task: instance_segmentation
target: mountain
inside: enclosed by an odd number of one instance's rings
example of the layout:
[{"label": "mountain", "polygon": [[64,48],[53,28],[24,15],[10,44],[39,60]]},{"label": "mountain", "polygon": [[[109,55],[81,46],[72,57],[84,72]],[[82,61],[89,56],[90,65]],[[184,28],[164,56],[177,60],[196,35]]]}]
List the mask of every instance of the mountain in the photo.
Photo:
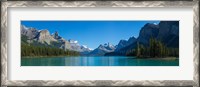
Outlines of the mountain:
[{"label": "mountain", "polygon": [[81,45],[77,42],[79,41],[71,40],[71,39],[67,41],[69,42],[71,46],[70,50],[78,51],[79,52],[83,52],[83,54],[86,54],[90,52],[91,50],[91,49],[84,45]]},{"label": "mountain", "polygon": [[175,48],[179,47],[179,22],[177,21],[163,21],[162,23],[162,20],[159,24],[159,28],[160,26],[159,30],[157,38],[156,36],[157,39],[162,41],[162,42],[166,44],[167,47],[175,47]]},{"label": "mountain", "polygon": [[115,51],[117,51],[124,47],[125,47],[135,42],[136,40],[136,38],[134,37],[130,37],[127,42],[127,40],[120,40],[117,46],[116,47]]},{"label": "mountain", "polygon": [[40,32],[36,29],[31,27],[29,28],[23,25],[21,25],[21,35],[23,35],[27,36],[28,39],[34,39],[39,33]]},{"label": "mountain", "polygon": [[70,50],[79,52],[84,53],[88,53],[92,50],[88,48],[88,47],[84,45],[81,45],[77,42],[79,41],[69,40],[65,40],[63,37],[59,36],[59,33],[57,31],[51,35],[50,36],[50,32],[46,29],[42,30],[35,29],[37,28],[27,27],[23,25],[21,25],[21,34],[23,38],[23,42],[25,40],[24,37],[26,37],[26,41],[24,42],[32,43],[32,44],[45,46],[54,47],[66,50]]},{"label": "mountain", "polygon": [[37,39],[38,42],[43,43],[51,44],[51,42],[57,42],[57,40],[50,35],[49,31],[45,29],[46,30],[41,30],[37,36],[37,37],[34,38]]},{"label": "mountain", "polygon": [[44,29],[46,30],[38,30],[35,28],[30,27],[30,28],[27,27],[23,25],[21,27],[21,35],[26,36],[28,40],[29,43],[32,43],[34,41],[41,42],[39,43],[46,44],[50,44],[52,42],[56,41],[53,37],[52,38],[48,30]]},{"label": "mountain", "polygon": [[178,48],[179,46],[179,22],[177,21],[160,21],[160,23],[159,24],[149,23],[146,24],[141,28],[138,38],[131,43],[132,44],[127,45],[128,41],[124,40],[120,40],[119,44],[117,46],[116,50],[113,52],[105,54],[108,55],[125,55],[127,52],[132,50],[136,48],[137,44],[138,43],[139,43],[145,46],[145,47],[149,46],[150,37],[151,38],[155,38],[155,39],[160,41],[166,45],[168,47]]},{"label": "mountain", "polygon": [[22,39],[22,43],[24,43],[27,41],[28,43],[32,43],[36,45],[43,45],[47,46],[61,48],[59,49],[69,50],[81,52],[82,55],[96,56],[111,55],[126,55],[127,52],[131,51],[137,47],[137,42],[145,47],[148,47],[149,45],[150,38],[153,38],[157,40],[162,42],[166,47],[177,48],[179,47],[179,21],[160,21],[160,23],[159,24],[149,23],[145,24],[140,30],[138,38],[132,37],[131,37],[127,40],[120,40],[118,44],[115,46],[109,43],[104,44],[100,44],[96,49],[92,50],[86,46],[84,45],[80,45],[78,42],[78,41],[70,39],[69,40],[65,40],[63,37],[59,36],[59,34],[60,33],[56,32],[52,34],[51,35],[47,29],[41,30],[35,29],[37,28],[27,27],[21,24],[21,31]]},{"label": "mountain", "polygon": [[107,53],[115,51],[116,47],[115,49],[115,46],[109,43],[105,43],[104,45],[100,44],[98,47],[98,48],[95,49],[88,54],[90,56],[102,56],[106,53]]},{"label": "mountain", "polygon": [[137,39],[137,42],[139,42],[143,44],[148,45],[149,41],[150,38],[153,37],[157,37],[159,30],[159,26],[155,24],[148,23],[146,24],[142,27],[140,31],[139,36]]}]

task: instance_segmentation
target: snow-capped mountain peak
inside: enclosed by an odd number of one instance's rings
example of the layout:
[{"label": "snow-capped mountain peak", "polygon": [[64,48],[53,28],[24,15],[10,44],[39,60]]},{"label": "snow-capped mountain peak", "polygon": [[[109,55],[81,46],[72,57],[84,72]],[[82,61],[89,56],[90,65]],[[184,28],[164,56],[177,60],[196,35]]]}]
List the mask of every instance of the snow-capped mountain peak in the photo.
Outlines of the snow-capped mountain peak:
[{"label": "snow-capped mountain peak", "polygon": [[79,42],[76,40],[69,39],[69,41],[68,39],[69,43],[76,44]]},{"label": "snow-capped mountain peak", "polygon": [[81,52],[90,52],[91,50],[85,45],[80,45],[77,40],[71,40],[73,39],[66,40],[62,37],[58,35],[60,34],[56,31],[54,33],[50,34],[50,31],[49,33],[48,29],[39,30],[35,28],[29,27],[24,26],[26,25],[21,25],[21,35],[23,35],[27,37],[28,37],[30,43],[33,43],[31,42],[36,41],[43,44],[46,43],[49,45],[54,46],[58,48],[64,49],[64,50],[68,49],[66,50],[71,50]]},{"label": "snow-capped mountain peak", "polygon": [[89,48],[85,45],[81,45],[85,48]]},{"label": "snow-capped mountain peak", "polygon": [[98,48],[95,49],[91,52],[90,53],[91,56],[101,56],[105,54],[105,53],[112,52],[116,49],[115,46],[109,43],[106,43],[102,45],[101,43],[98,47]]}]

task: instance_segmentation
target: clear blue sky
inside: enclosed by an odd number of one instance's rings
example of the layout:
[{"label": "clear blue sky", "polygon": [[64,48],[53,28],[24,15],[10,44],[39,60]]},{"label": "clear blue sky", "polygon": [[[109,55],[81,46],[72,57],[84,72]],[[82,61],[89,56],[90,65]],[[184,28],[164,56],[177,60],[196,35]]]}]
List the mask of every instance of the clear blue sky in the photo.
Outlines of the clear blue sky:
[{"label": "clear blue sky", "polygon": [[123,39],[127,39],[133,36],[137,38],[139,34],[140,29],[147,23],[159,23],[159,21],[21,21],[21,24],[26,26],[29,27],[33,27],[39,29],[39,30],[44,29],[48,29],[50,33],[51,34],[57,31],[61,37],[65,38],[66,40],[70,39],[77,40],[81,45],[85,45],[93,49],[97,48],[100,44],[103,44],[108,42],[114,45],[117,45],[120,40]]}]

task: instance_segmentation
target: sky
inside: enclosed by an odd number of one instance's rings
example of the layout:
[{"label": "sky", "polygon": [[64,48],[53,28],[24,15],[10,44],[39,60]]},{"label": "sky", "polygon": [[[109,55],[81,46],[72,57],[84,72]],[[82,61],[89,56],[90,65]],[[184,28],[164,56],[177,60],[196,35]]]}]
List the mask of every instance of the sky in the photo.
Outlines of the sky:
[{"label": "sky", "polygon": [[73,40],[77,40],[80,45],[85,45],[90,48],[93,49],[97,48],[100,44],[110,43],[114,45],[117,45],[121,39],[126,40],[133,36],[137,38],[142,27],[147,23],[154,23],[158,24],[160,22],[158,21],[21,21],[21,24],[26,26],[27,27],[33,27],[39,30],[41,30],[45,29],[49,30],[50,34],[54,33],[56,30],[59,34],[59,35],[67,40],[71,39]]}]

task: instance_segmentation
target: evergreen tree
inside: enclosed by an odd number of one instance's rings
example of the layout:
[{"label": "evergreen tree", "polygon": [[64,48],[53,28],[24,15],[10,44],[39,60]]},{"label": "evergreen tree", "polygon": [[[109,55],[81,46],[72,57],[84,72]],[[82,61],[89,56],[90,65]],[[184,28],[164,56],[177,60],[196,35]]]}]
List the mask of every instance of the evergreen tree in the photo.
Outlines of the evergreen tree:
[{"label": "evergreen tree", "polygon": [[140,49],[139,42],[137,42],[137,48],[135,49],[137,49],[136,53],[137,55],[135,56],[140,57]]},{"label": "evergreen tree", "polygon": [[66,50],[61,49],[57,48],[48,47],[42,46],[44,47],[40,46],[38,46],[23,44],[21,44],[21,54],[22,58],[24,56],[75,56],[79,55],[79,52]]},{"label": "evergreen tree", "polygon": [[167,47],[160,41],[153,38],[150,38],[149,43],[149,47],[145,47],[144,45],[140,44],[138,43],[140,42],[137,42],[137,46],[136,49],[132,49],[126,52],[126,55],[129,56],[145,57],[162,57],[160,58],[166,57],[170,57],[168,56],[173,57],[178,57],[179,55],[179,49],[177,48],[171,48]]}]

